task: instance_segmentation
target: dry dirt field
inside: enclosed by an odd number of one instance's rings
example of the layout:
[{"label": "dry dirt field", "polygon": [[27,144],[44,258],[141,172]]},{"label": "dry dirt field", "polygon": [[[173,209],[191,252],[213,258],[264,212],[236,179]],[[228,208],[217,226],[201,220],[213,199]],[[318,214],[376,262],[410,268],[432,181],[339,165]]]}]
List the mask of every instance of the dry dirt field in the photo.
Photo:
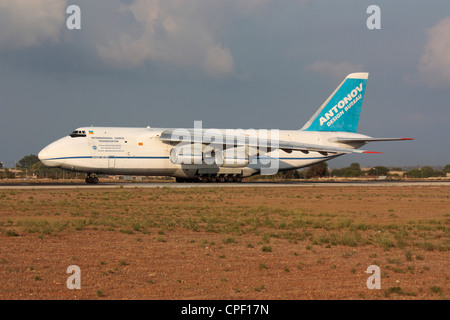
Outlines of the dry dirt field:
[{"label": "dry dirt field", "polygon": [[[47,190],[0,190],[0,299],[160,299],[164,300],[209,299],[305,300],[316,299],[448,299],[450,295],[450,187],[414,186],[371,187],[338,186],[334,187],[236,188],[139,188]],[[68,290],[66,269],[73,264],[81,269],[81,290]],[[371,274],[365,272],[372,265],[379,266],[381,273],[381,288],[369,290],[366,283]]]}]

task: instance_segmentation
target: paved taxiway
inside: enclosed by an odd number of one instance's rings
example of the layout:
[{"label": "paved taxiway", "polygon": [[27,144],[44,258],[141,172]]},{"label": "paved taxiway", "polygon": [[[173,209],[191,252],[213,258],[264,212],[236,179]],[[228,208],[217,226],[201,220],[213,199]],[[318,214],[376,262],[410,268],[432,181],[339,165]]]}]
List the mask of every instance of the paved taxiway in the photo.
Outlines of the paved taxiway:
[{"label": "paved taxiway", "polygon": [[356,181],[334,182],[326,182],[328,181],[318,182],[302,181],[300,182],[253,182],[231,183],[185,183],[165,182],[161,183],[157,182],[145,183],[135,182],[101,182],[97,184],[75,183],[61,183],[55,182],[47,183],[4,183],[0,184],[0,190],[15,189],[64,189],[109,188],[199,188],[222,187],[237,187],[241,188],[252,187],[309,187],[313,186],[318,187],[340,187],[347,186],[370,187],[386,187],[391,186],[395,187],[416,186],[450,186],[450,181]]}]

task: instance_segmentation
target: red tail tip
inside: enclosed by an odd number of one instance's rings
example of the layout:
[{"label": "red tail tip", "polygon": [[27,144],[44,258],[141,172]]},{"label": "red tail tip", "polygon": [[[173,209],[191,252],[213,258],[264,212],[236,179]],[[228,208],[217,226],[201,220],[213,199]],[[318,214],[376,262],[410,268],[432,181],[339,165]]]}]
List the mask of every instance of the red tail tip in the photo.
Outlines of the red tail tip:
[{"label": "red tail tip", "polygon": [[364,151],[363,153],[374,154],[383,154],[383,152],[368,151]]},{"label": "red tail tip", "polygon": [[416,138],[401,138],[401,140],[413,140]]}]

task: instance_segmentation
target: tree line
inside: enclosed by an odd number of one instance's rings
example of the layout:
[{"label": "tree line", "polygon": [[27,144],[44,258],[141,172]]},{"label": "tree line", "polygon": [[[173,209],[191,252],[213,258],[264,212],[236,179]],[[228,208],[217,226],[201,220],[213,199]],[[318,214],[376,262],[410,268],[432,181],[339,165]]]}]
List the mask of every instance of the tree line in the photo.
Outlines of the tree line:
[{"label": "tree line", "polygon": [[[331,176],[342,177],[350,177],[373,176],[380,176],[404,178],[421,178],[442,177],[446,177],[447,173],[450,173],[450,164],[448,164],[441,170],[436,170],[429,166],[425,166],[420,168],[416,168],[409,170],[402,170],[402,168],[390,168],[382,166],[376,166],[371,168],[367,170],[361,170],[359,163],[353,163],[348,167],[340,169],[333,169],[330,174]],[[401,175],[402,173],[403,177]]]},{"label": "tree line", "polygon": [[0,175],[0,179],[9,179],[31,177],[54,179],[71,178],[75,178],[81,174],[69,171],[58,168],[52,168],[44,166],[36,155],[31,154],[24,157],[15,164],[15,168],[4,168],[1,162],[0,168],[4,172]]},{"label": "tree line", "polygon": [[450,174],[450,164],[448,164],[441,170],[436,170],[429,166],[425,166],[420,168],[416,168],[409,170],[404,170],[401,168],[396,167],[390,168],[383,166],[375,166],[369,169],[362,169],[359,163],[353,163],[347,167],[335,169],[328,168],[328,164],[326,162],[322,162],[301,170],[291,170],[278,172],[274,177],[266,176],[265,179],[307,179],[327,177],[331,178],[335,177],[346,178],[371,177],[377,177],[384,176],[392,178],[419,178],[446,177],[448,172]]}]

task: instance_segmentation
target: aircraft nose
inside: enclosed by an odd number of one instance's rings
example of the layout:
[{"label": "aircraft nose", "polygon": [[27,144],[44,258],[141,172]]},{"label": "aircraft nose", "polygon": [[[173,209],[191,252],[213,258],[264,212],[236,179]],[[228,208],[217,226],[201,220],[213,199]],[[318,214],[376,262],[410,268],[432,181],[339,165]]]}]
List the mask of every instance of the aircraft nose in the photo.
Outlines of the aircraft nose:
[{"label": "aircraft nose", "polygon": [[38,157],[41,162],[46,166],[51,167],[56,167],[60,165],[60,162],[55,160],[51,148],[52,150],[51,145],[49,145],[41,150],[38,154]]},{"label": "aircraft nose", "polygon": [[72,167],[68,162],[71,158],[78,155],[79,150],[85,150],[85,145],[84,140],[76,140],[74,141],[72,137],[67,136],[55,141],[44,148],[38,153],[38,157],[42,163],[46,166],[51,167],[59,167],[63,168]]},{"label": "aircraft nose", "polygon": [[49,159],[49,153],[48,146],[44,148],[38,153],[38,157],[41,162],[46,166],[52,166],[52,164],[50,160]]},{"label": "aircraft nose", "polygon": [[48,151],[46,149],[48,148],[46,148],[42,149],[38,154],[38,157],[41,162],[48,158]]}]

